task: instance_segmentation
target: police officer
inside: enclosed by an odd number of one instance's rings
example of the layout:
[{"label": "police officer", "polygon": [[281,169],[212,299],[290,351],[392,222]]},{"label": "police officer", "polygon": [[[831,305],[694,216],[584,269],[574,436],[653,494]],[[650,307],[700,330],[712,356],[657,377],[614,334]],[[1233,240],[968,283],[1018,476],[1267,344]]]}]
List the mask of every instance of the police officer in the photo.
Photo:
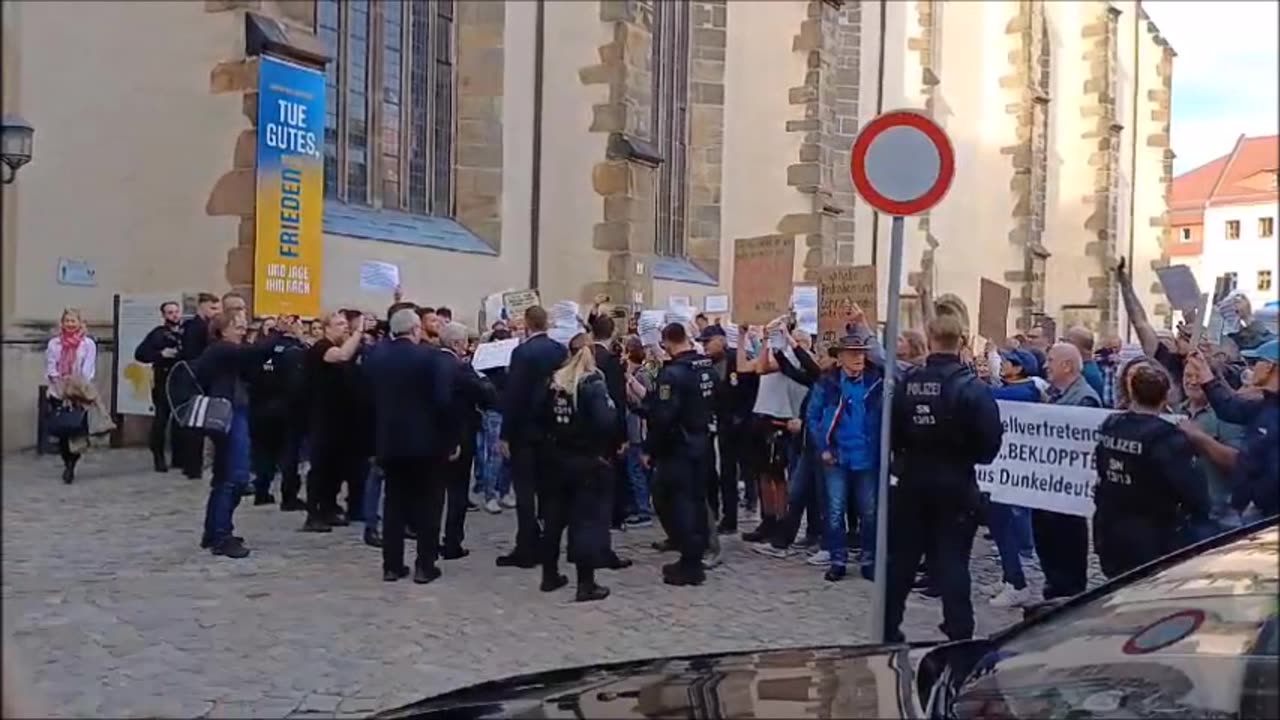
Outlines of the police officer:
[{"label": "police officer", "polygon": [[1098,480],[1094,501],[1093,540],[1103,573],[1109,579],[1178,549],[1181,544],[1180,525],[1204,521],[1209,505],[1206,475],[1193,460],[1196,454],[1188,437],[1159,416],[1170,395],[1170,378],[1162,369],[1146,364],[1135,367],[1126,378],[1130,407],[1112,415],[1102,423],[1094,457]]},{"label": "police officer", "polygon": [[706,500],[707,479],[714,456],[711,438],[714,431],[714,397],[717,385],[713,361],[693,348],[686,327],[680,323],[670,323],[662,331],[663,348],[670,357],[656,378],[656,391],[647,397],[648,436],[645,442],[645,456],[656,463],[655,489],[670,499],[665,503],[680,551],[680,560],[662,567],[664,582],[673,585],[699,585],[706,579],[702,561],[708,546],[709,528]]},{"label": "police officer", "polygon": [[886,640],[902,642],[901,624],[906,601],[922,557],[926,559],[932,577],[942,595],[944,620],[940,628],[950,640],[971,639],[975,628],[970,593],[969,559],[976,529],[979,495],[974,466],[992,462],[1000,451],[1003,432],[998,407],[987,386],[960,360],[964,329],[958,317],[949,314],[935,317],[927,324],[931,352],[923,366],[908,370],[895,391],[891,425],[893,464],[899,482],[890,491]]},{"label": "police officer", "polygon": [[160,307],[163,323],[151,330],[135,350],[135,361],[151,365],[152,371],[152,385],[151,396],[154,414],[149,436],[149,443],[156,472],[167,472],[171,463],[174,467],[180,466],[180,446],[170,440],[170,456],[172,463],[166,462],[165,448],[170,422],[171,410],[167,390],[167,379],[172,368],[179,360],[182,348],[181,307],[176,301],[166,301]]},{"label": "police officer", "polygon": [[301,337],[301,325],[295,318],[281,317],[264,341],[271,347],[266,359],[253,373],[250,379],[250,437],[254,470],[255,506],[275,503],[269,489],[278,468],[281,475],[281,511],[303,511],[307,507],[298,497],[301,484],[299,465],[301,445],[306,423],[304,390],[305,384],[304,362],[307,348]]},{"label": "police officer", "polygon": [[540,590],[553,593],[569,582],[558,570],[561,537],[567,526],[569,535],[567,557],[576,567],[577,579],[576,601],[581,602],[600,600],[609,595],[609,589],[595,583],[595,569],[610,566],[610,510],[607,506],[613,475],[611,462],[616,442],[615,420],[617,411],[609,395],[604,376],[596,367],[593,348],[583,333],[571,342],[569,359],[552,375],[549,392],[542,395],[543,403],[534,415],[547,438],[546,475],[541,504],[544,522],[541,553],[543,575]]}]

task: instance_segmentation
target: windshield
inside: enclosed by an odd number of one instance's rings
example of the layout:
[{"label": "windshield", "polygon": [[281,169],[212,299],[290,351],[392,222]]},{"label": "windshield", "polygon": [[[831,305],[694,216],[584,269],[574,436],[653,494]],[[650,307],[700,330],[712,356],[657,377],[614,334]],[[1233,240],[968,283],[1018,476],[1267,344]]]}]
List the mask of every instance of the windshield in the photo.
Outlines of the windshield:
[{"label": "windshield", "polygon": [[1067,609],[1013,635],[982,660],[960,690],[953,710],[956,717],[1071,718],[1100,717],[1275,717],[1277,686],[1277,530],[1273,527],[1186,560],[1077,607]]}]

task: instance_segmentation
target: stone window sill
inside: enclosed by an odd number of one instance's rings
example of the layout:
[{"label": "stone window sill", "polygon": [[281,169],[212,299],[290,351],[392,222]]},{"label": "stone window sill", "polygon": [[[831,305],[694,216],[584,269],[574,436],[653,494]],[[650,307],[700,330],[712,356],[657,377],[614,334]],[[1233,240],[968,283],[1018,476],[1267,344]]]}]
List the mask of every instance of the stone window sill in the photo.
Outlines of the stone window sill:
[{"label": "stone window sill", "polygon": [[719,284],[715,279],[684,258],[658,257],[653,264],[653,278],[660,280],[671,281],[715,287]]},{"label": "stone window sill", "polygon": [[425,217],[402,212],[349,205],[329,198],[325,204],[323,228],[327,234],[473,254],[496,256],[498,252],[482,239],[453,219],[442,217]]}]

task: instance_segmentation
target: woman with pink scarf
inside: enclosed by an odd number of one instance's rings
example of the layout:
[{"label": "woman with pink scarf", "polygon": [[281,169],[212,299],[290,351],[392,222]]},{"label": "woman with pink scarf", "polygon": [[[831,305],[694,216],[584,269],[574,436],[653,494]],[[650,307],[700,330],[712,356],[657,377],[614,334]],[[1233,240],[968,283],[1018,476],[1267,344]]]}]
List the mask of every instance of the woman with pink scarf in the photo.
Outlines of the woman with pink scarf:
[{"label": "woman with pink scarf", "polygon": [[[60,333],[49,341],[46,352],[46,374],[48,381],[48,398],[50,414],[57,412],[65,406],[81,406],[86,405],[83,390],[85,386],[92,387],[96,365],[96,346],[93,340],[86,335],[83,321],[78,309],[65,309],[62,314],[60,324]],[[64,464],[62,479],[69,485],[74,479],[75,468],[86,443],[88,429],[87,424],[79,433],[61,434],[58,438],[59,451]]]}]

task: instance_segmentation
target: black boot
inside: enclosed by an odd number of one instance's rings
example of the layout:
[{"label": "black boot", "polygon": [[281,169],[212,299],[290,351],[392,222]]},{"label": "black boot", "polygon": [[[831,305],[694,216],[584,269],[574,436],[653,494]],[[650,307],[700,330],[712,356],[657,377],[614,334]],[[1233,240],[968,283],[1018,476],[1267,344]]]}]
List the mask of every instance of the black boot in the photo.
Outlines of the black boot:
[{"label": "black boot", "polygon": [[761,521],[759,526],[753,531],[747,532],[742,534],[742,539],[747,542],[757,543],[767,541],[772,535],[777,524],[777,520],[773,517],[765,516]]},{"label": "black boot", "polygon": [[154,471],[158,473],[168,473],[169,467],[163,454],[159,454],[153,454],[153,463]]},{"label": "black boot", "polygon": [[332,532],[332,527],[320,517],[314,514],[309,513],[301,530],[302,532],[319,533],[325,533]]},{"label": "black boot", "polygon": [[366,527],[363,533],[363,543],[372,547],[381,548],[383,544],[383,540],[379,532],[376,528]]},{"label": "black boot", "polygon": [[554,565],[544,565],[540,590],[543,592],[553,592],[562,588],[568,583],[568,577],[558,572],[558,568]]},{"label": "black boot", "polygon": [[594,569],[584,564],[578,564],[577,569],[577,588],[575,598],[575,602],[589,602],[602,600],[608,597],[610,593],[609,589],[596,583],[594,577]]},{"label": "black boot", "polygon": [[302,511],[306,509],[306,504],[296,497],[283,497],[280,506],[281,511],[288,512]]},{"label": "black boot", "polygon": [[664,584],[678,586],[691,586],[700,585],[706,580],[705,572],[700,563],[697,567],[688,566],[678,562],[662,566]]},{"label": "black boot", "polygon": [[62,475],[63,482],[66,484],[72,484],[75,478],[75,469],[79,459],[79,456],[64,459],[64,469]]}]

